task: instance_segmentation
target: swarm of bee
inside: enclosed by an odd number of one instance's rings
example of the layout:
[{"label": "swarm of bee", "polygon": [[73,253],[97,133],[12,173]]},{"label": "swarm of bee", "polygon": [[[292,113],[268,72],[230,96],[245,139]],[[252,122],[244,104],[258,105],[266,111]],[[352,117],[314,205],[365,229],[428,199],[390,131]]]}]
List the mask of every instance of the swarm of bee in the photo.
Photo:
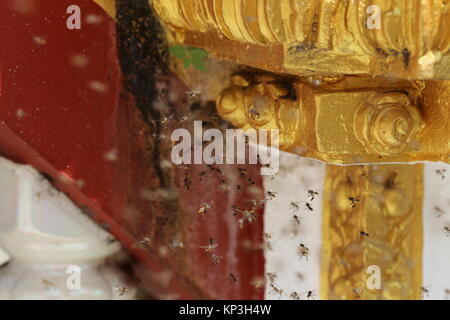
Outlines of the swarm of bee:
[{"label": "swarm of bee", "polygon": [[300,259],[304,257],[308,260],[309,252],[310,252],[309,248],[308,248],[302,243],[300,243],[297,249],[297,253]]}]

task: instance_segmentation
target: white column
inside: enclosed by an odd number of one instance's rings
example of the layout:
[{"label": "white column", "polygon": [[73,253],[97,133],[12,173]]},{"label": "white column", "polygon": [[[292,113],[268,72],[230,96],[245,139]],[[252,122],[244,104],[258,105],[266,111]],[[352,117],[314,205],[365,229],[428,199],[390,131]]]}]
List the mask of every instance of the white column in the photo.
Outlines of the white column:
[{"label": "white column", "polygon": [[[312,295],[309,299],[320,299],[319,293],[320,285],[320,262],[322,239],[322,222],[323,184],[325,176],[326,166],[321,162],[305,159],[298,156],[281,152],[280,157],[280,169],[278,174],[264,177],[264,183],[265,191],[275,192],[275,197],[266,203],[264,219],[264,231],[270,239],[266,239],[265,255],[266,279],[266,290],[265,295],[266,299],[308,299],[308,291],[312,291]],[[304,256],[298,253],[300,243],[308,249],[308,254]],[[310,190],[316,193],[312,195],[308,194]],[[310,208],[306,207],[306,203],[310,204]]]},{"label": "white column", "polygon": [[[10,262],[0,268],[0,299],[134,299],[136,292],[134,285],[128,281],[123,273],[109,259],[120,250],[120,245],[112,236],[100,228],[81,212],[67,196],[57,190],[32,167],[13,163],[0,157],[0,246],[10,255]],[[0,263],[9,257],[0,255]]]}]

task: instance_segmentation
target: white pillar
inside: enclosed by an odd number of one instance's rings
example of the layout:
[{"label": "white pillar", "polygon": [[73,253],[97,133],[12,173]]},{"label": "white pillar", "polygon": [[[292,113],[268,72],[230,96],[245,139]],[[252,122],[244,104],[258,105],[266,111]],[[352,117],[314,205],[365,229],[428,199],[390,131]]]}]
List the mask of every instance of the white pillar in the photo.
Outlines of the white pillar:
[{"label": "white pillar", "polygon": [[[120,250],[120,245],[114,238],[95,224],[66,196],[57,190],[32,167],[13,163],[0,157],[0,246],[10,255],[10,262],[0,268],[0,299],[134,299],[136,292],[134,285],[129,282],[121,271],[108,259]],[[9,257],[0,255],[0,263],[5,261]]]}]

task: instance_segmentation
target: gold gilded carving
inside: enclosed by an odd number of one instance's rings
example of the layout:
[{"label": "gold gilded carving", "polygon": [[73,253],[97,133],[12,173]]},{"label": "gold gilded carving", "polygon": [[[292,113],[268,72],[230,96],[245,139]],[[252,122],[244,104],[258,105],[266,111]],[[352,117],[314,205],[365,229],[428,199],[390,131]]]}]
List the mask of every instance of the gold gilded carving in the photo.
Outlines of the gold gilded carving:
[{"label": "gold gilded carving", "polygon": [[[354,166],[340,167],[331,165],[327,167],[327,174],[325,182],[323,233],[323,255],[321,281],[321,298],[330,299],[420,299],[420,290],[422,278],[422,185],[423,165],[397,165]],[[374,266],[379,269],[381,287],[377,288],[371,271]]]},{"label": "gold gilded carving", "polygon": [[354,126],[356,135],[359,141],[363,144],[367,151],[375,154],[386,155],[397,154],[403,152],[407,147],[410,142],[421,130],[424,125],[417,107],[413,106],[407,96],[400,94],[380,95],[374,95],[367,103],[360,106],[355,115],[355,121]]},{"label": "gold gilded carving", "polygon": [[231,86],[223,91],[217,99],[216,106],[220,116],[237,127],[245,129],[253,128],[280,129],[280,149],[304,156],[340,164],[352,164],[377,162],[438,161],[448,162],[450,149],[448,128],[450,124],[450,101],[440,100],[441,105],[436,109],[439,93],[450,95],[450,81],[445,85],[441,82],[433,83],[398,81],[386,82],[382,79],[358,77],[324,77],[316,79],[284,77],[254,71],[237,73],[232,77]]},{"label": "gold gilded carving", "polygon": [[[411,79],[449,79],[450,59],[450,3],[443,0],[354,0],[204,0],[152,0],[156,11],[178,40],[186,44],[201,47],[221,57],[270,71],[306,75],[353,74],[391,75]],[[367,9],[372,5],[380,7],[380,29],[369,29],[367,23],[371,16]],[[266,48],[264,62],[254,56],[259,57],[261,47]],[[278,51],[281,47],[282,56]]]}]

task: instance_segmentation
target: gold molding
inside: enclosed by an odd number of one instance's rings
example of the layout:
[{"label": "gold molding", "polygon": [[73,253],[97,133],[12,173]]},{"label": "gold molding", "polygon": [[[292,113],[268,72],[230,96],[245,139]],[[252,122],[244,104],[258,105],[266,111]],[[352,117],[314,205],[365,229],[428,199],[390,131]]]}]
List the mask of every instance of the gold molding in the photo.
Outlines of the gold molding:
[{"label": "gold molding", "polygon": [[351,164],[432,161],[450,162],[450,134],[447,129],[450,124],[450,101],[439,97],[450,97],[450,81],[433,82],[392,80],[388,82],[382,79],[367,77],[289,77],[253,71],[241,71],[231,76],[230,86],[222,91],[216,100],[216,107],[219,115],[235,126],[246,130],[250,128],[280,129],[280,149],[306,157],[313,158],[336,164]]},{"label": "gold molding", "polygon": [[[354,74],[389,75],[410,79],[449,79],[450,57],[450,3],[440,0],[419,1],[415,0],[226,0],[152,0],[155,10],[178,41],[189,45],[201,47],[220,57],[273,72],[282,72],[299,75]],[[366,24],[371,15],[367,10],[370,5],[378,5],[380,9],[381,29],[369,29]]]},{"label": "gold molding", "polygon": [[[323,217],[323,247],[321,267],[321,298],[326,299],[369,299],[420,299],[422,283],[422,237],[423,165],[398,165],[342,166],[328,165],[325,183]],[[369,289],[366,282],[369,275],[365,270],[372,265],[379,266],[381,273],[381,289]]]}]

